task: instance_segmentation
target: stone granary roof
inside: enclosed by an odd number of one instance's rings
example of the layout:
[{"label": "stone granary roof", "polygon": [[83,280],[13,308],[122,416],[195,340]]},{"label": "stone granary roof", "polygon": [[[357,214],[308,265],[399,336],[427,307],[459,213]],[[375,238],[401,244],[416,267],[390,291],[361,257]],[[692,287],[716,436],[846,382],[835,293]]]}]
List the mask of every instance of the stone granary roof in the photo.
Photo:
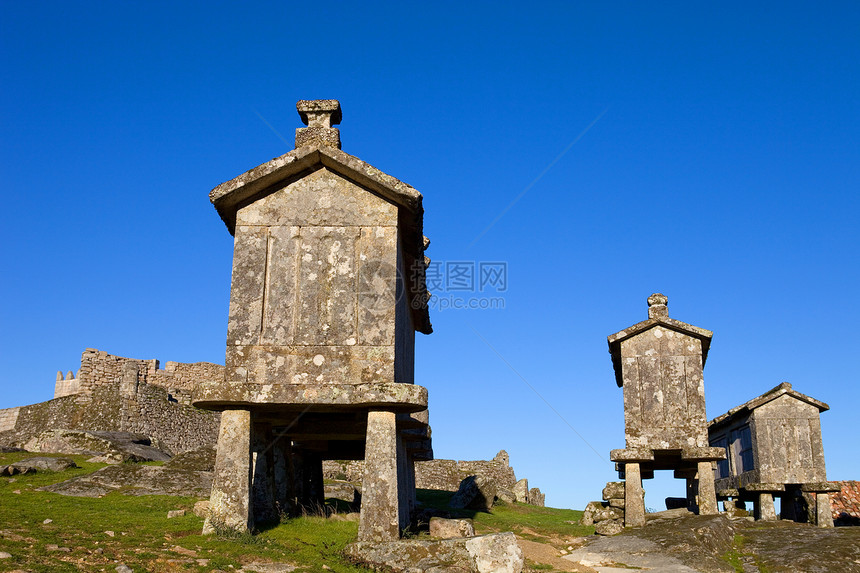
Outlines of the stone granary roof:
[{"label": "stone granary roof", "polygon": [[[231,234],[235,234],[236,214],[239,209],[320,168],[326,168],[394,204],[398,207],[399,223],[404,235],[403,247],[411,260],[425,263],[424,252],[430,242],[423,234],[423,196],[416,189],[361,160],[340,150],[339,136],[331,126],[341,121],[341,108],[336,100],[303,101],[297,103],[297,109],[303,122],[310,127],[297,129],[296,149],[247,171],[233,179],[217,186],[209,193],[209,197]],[[425,334],[432,332],[427,304],[429,298],[424,281],[408,281],[416,330]],[[326,103],[330,103],[330,108],[319,108]]]},{"label": "stone granary roof", "polygon": [[753,410],[784,395],[788,395],[794,398],[814,406],[818,408],[820,412],[829,410],[829,406],[825,403],[803,394],[792,389],[791,383],[783,382],[765,393],[742,404],[715,418],[709,422],[709,427],[717,426],[730,421],[736,417],[748,415]]},{"label": "stone granary roof", "polygon": [[668,298],[660,293],[655,293],[648,298],[649,310],[649,319],[638,323],[609,336],[608,343],[615,373],[617,386],[622,388],[623,384],[621,362],[621,343],[626,340],[659,325],[672,330],[700,339],[702,344],[702,367],[706,361],[713,332],[668,317]]}]

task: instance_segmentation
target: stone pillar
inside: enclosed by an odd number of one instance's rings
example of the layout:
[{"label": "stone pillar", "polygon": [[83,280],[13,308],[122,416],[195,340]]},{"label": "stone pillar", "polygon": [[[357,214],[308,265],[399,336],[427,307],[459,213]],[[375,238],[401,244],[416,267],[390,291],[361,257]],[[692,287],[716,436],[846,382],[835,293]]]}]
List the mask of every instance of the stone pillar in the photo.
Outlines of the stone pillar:
[{"label": "stone pillar", "polygon": [[288,438],[281,436],[277,436],[273,447],[274,453],[274,482],[275,502],[278,509],[279,513],[290,514],[290,503],[291,481],[292,477],[290,471],[291,442]]},{"label": "stone pillar", "polygon": [[773,521],[777,520],[772,492],[761,492],[758,497],[758,501],[756,504],[756,519],[763,521]]},{"label": "stone pillar", "polygon": [[698,513],[701,515],[715,515],[719,513],[716,496],[713,467],[711,461],[700,461],[698,464]]},{"label": "stone pillar", "polygon": [[407,457],[407,467],[408,497],[410,516],[410,520],[416,509],[417,505],[417,496],[415,476],[415,461],[413,456],[410,452]]},{"label": "stone pillar", "polygon": [[277,521],[279,517],[275,503],[275,464],[273,436],[270,424],[254,423],[252,427],[252,457],[251,461],[252,473],[252,505],[255,524],[260,523],[271,523]]},{"label": "stone pillar", "polygon": [[689,477],[685,479],[686,485],[686,489],[687,509],[691,511],[696,511],[698,503],[697,501],[698,489],[698,484],[695,477]]},{"label": "stone pillar", "polygon": [[304,485],[304,495],[303,504],[314,512],[322,511],[324,517],[325,499],[323,464],[322,456],[318,452],[312,451],[307,451],[304,456],[303,478],[305,482]]},{"label": "stone pillar", "polygon": [[399,528],[401,531],[410,525],[411,512],[409,494],[409,487],[407,461],[407,453],[402,435],[398,434],[397,441],[397,446],[398,496],[399,502],[398,506],[399,518]]},{"label": "stone pillar", "polygon": [[818,492],[820,493],[816,493],[816,522],[819,527],[834,527],[830,498],[828,493]]},{"label": "stone pillar", "polygon": [[210,499],[210,508],[209,515],[204,524],[203,534],[213,533],[216,527],[224,527],[240,531],[249,531],[253,520],[251,504],[251,413],[246,410],[226,410],[221,414],[221,419],[213,483]]},{"label": "stone pillar", "polygon": [[780,498],[780,519],[788,521],[798,521],[797,508],[797,490],[787,486],[784,493]]},{"label": "stone pillar", "polygon": [[392,412],[371,410],[368,414],[365,459],[365,469],[362,484],[362,499],[359,525],[358,540],[379,542],[399,540],[399,512],[396,415]]},{"label": "stone pillar", "polygon": [[643,491],[639,463],[625,463],[625,527],[636,527],[645,525],[645,508]]}]

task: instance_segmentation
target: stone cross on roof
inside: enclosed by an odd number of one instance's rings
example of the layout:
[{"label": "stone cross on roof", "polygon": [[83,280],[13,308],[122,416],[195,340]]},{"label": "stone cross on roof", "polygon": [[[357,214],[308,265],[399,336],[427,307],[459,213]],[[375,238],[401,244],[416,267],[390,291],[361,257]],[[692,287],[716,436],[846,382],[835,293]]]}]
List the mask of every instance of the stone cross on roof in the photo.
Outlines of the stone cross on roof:
[{"label": "stone cross on roof", "polygon": [[307,127],[296,129],[296,148],[313,145],[341,148],[339,130],[331,125],[338,125],[342,120],[342,114],[339,100],[298,100],[296,107],[302,121]]}]

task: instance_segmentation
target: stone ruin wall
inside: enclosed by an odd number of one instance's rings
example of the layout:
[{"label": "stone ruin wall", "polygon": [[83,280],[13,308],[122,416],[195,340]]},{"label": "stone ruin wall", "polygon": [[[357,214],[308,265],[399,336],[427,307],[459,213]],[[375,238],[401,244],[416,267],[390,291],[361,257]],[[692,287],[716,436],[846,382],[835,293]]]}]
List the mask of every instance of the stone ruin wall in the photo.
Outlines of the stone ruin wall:
[{"label": "stone ruin wall", "polygon": [[[492,460],[482,461],[460,461],[440,459],[425,461],[416,461],[415,466],[415,479],[417,489],[430,489],[456,492],[459,488],[461,481],[467,477],[475,475],[483,475],[490,478],[494,482],[507,489],[512,489],[517,480],[513,469],[509,466],[507,453],[501,452]],[[364,469],[363,461],[325,461],[323,464],[324,478],[328,480],[340,480],[357,484],[361,483]]]},{"label": "stone ruin wall", "polygon": [[209,381],[224,380],[224,366],[207,362],[187,363],[167,362],[164,369],[159,368],[160,363],[157,359],[141,360],[117,356],[94,349],[86,349],[82,355],[80,368],[75,379],[64,381],[64,385],[74,381],[78,387],[78,393],[91,394],[95,388],[105,385],[118,385],[122,381],[124,365],[131,363],[138,365],[138,383],[164,388],[176,402],[190,405],[192,388],[200,381]]},{"label": "stone ruin wall", "polygon": [[[190,407],[191,389],[197,380],[211,379],[223,374],[223,366],[207,363],[188,364],[168,362],[164,370],[158,369],[158,360],[138,360],[111,355],[103,351],[88,349],[82,354],[81,367],[75,378],[67,376],[62,387],[67,388],[70,381],[78,383],[78,393],[61,396],[45,402],[0,411],[0,442],[22,445],[30,438],[48,429],[68,429],[106,431],[124,431],[151,436],[173,454],[213,444],[217,441],[220,414]],[[137,380],[132,384],[123,378],[130,365],[137,366]]]}]

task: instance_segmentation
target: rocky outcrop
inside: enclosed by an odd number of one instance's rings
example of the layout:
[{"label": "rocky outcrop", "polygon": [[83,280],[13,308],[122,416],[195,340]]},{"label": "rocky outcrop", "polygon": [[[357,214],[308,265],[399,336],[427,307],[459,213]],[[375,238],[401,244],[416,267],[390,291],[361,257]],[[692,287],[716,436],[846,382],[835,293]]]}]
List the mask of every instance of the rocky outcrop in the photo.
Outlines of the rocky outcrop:
[{"label": "rocky outcrop", "polygon": [[78,467],[74,461],[67,458],[45,457],[33,457],[5,466],[0,466],[0,476],[32,473],[37,472],[57,472],[72,468]]},{"label": "rocky outcrop", "polygon": [[[517,480],[506,451],[502,450],[491,460],[458,461],[447,459],[438,459],[415,462],[415,478],[416,488],[456,492],[464,479],[470,476],[485,476],[495,483],[500,492],[510,491],[517,502],[530,504],[529,497],[528,480]],[[349,482],[359,487],[364,471],[363,461],[332,461],[324,461],[324,476],[326,480]],[[534,488],[539,495],[535,496],[535,505],[542,505],[543,495],[538,488]]]},{"label": "rocky outcrop", "polygon": [[160,466],[146,466],[134,464],[124,464],[105,467],[91,474],[80,476],[55,484],[41,488],[40,491],[49,491],[64,495],[80,497],[100,497],[114,491],[120,491],[126,495],[174,495],[207,498],[211,489],[214,461],[214,448],[206,447],[195,451],[181,454]]},{"label": "rocky outcrop", "polygon": [[45,431],[27,441],[24,447],[26,451],[45,453],[76,454],[105,457],[100,462],[109,463],[155,461],[168,461],[171,456],[157,447],[157,443],[147,436],[125,432],[91,431],[55,429]]},{"label": "rocky outcrop", "polygon": [[524,561],[523,553],[518,545],[514,534],[509,532],[468,538],[437,540],[403,540],[385,543],[358,542],[347,546],[345,553],[352,561],[372,568],[377,571],[386,571],[396,573],[435,573],[452,572],[489,573],[522,573]]}]

